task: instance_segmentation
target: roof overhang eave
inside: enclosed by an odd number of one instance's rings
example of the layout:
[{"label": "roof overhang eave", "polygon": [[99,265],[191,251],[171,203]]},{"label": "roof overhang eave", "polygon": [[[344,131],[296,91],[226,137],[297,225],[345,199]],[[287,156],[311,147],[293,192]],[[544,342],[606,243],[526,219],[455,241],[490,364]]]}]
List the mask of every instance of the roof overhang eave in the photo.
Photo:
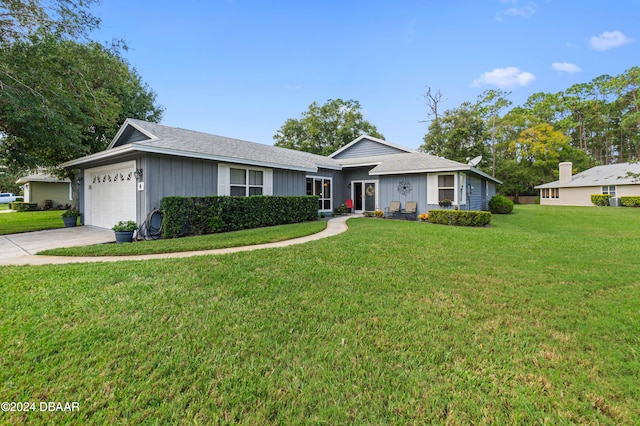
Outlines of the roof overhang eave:
[{"label": "roof overhang eave", "polygon": [[61,164],[61,167],[67,168],[119,156],[133,152],[139,152],[170,155],[191,158],[210,160],[238,164],[242,164],[261,167],[274,168],[299,171],[304,172],[317,172],[318,168],[317,166],[308,167],[252,160],[207,154],[197,153],[164,148],[133,143],[127,145],[87,156]]}]

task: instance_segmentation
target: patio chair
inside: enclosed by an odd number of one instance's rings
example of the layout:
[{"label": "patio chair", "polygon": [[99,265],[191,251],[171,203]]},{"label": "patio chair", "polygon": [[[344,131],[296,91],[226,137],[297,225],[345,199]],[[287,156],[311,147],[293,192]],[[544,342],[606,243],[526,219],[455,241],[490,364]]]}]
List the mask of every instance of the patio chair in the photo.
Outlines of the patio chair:
[{"label": "patio chair", "polygon": [[417,202],[411,201],[408,202],[406,202],[405,208],[400,211],[401,215],[407,219],[417,220]]},{"label": "patio chair", "polygon": [[401,206],[399,201],[391,201],[389,205],[390,206],[385,209],[385,217],[388,218],[393,218],[398,216],[400,212],[400,208]]}]

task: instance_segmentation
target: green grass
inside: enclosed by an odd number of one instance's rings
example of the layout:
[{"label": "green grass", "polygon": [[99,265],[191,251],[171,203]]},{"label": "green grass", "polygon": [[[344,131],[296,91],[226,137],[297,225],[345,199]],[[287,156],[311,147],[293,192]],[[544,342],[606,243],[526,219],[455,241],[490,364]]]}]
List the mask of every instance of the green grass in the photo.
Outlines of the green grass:
[{"label": "green grass", "polygon": [[0,214],[0,235],[5,235],[9,234],[59,228],[63,228],[64,224],[61,216],[64,211],[54,210],[48,211],[18,212]]},{"label": "green grass", "polygon": [[81,247],[62,248],[42,251],[37,254],[45,255],[68,256],[117,256],[164,253],[207,250],[277,242],[305,236],[317,233],[326,228],[327,221],[315,221],[302,223],[259,228],[232,232],[174,239],[134,242],[130,244],[103,244]]},{"label": "green grass", "polygon": [[3,210],[8,210],[9,205],[7,204],[0,204],[0,211]]},{"label": "green grass", "polygon": [[28,267],[6,267],[0,287],[0,393],[5,401],[79,401],[80,413],[0,413],[2,423],[135,424],[232,424],[572,424],[637,424],[640,411],[640,279],[637,266],[640,255],[640,209],[517,206],[513,215],[494,216],[491,228],[466,228],[374,219],[350,219],[347,233],[299,246],[233,254],[168,260]]}]

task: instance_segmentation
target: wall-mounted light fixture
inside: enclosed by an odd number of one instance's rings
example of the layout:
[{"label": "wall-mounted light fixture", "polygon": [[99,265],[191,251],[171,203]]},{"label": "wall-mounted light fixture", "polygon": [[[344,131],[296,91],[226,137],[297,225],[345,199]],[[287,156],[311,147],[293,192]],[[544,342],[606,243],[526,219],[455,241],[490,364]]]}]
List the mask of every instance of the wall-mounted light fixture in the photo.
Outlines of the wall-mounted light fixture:
[{"label": "wall-mounted light fixture", "polygon": [[140,180],[142,178],[143,174],[143,169],[141,168],[139,168],[134,171],[134,175],[136,179],[136,180]]}]

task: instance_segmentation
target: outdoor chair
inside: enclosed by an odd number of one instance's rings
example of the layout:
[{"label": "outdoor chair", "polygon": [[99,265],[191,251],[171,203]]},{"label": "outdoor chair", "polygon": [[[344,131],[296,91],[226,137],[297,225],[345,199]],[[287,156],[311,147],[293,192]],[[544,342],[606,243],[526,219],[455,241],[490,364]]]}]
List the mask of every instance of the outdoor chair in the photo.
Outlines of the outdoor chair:
[{"label": "outdoor chair", "polygon": [[393,218],[398,216],[400,212],[400,208],[401,206],[399,201],[391,201],[389,205],[390,206],[385,209],[385,217],[388,218]]},{"label": "outdoor chair", "polygon": [[400,211],[401,215],[407,219],[417,220],[417,202],[409,201],[410,202],[406,202],[405,208]]}]

